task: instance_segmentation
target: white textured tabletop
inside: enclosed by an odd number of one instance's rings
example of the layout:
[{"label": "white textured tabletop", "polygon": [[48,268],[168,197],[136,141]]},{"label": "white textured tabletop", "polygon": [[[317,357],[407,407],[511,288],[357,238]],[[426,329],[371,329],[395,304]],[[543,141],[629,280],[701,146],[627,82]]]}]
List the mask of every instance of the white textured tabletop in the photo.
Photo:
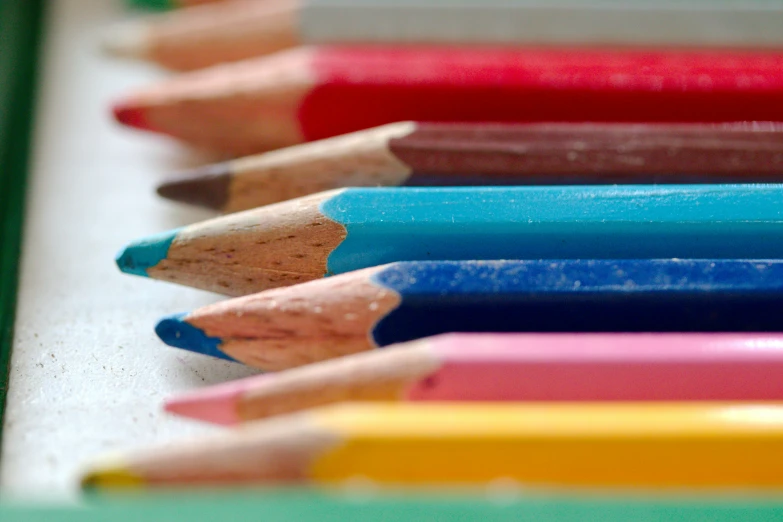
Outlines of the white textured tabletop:
[{"label": "white textured tabletop", "polygon": [[187,310],[218,299],[215,295],[120,274],[112,261],[116,252],[127,240],[206,218],[210,214],[159,200],[153,191],[157,181],[169,171],[197,161],[190,153],[165,139],[124,130],[110,120],[108,109],[111,100],[133,87],[150,82],[164,73],[138,64],[112,60],[98,50],[100,35],[113,23],[130,16],[119,0],[51,0],[49,13],[30,180],[18,311],[1,461],[0,488],[6,495],[63,498],[76,494],[78,472],[96,456],[156,444],[214,429],[162,414],[162,401],[172,393],[251,374],[245,367],[166,347],[154,336],[153,327],[158,316]]}]

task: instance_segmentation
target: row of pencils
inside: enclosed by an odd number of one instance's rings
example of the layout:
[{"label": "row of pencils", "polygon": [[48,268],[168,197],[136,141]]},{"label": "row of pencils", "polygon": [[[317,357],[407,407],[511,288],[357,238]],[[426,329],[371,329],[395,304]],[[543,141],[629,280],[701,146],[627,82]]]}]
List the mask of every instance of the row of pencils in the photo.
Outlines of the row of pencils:
[{"label": "row of pencils", "polygon": [[215,436],[139,453],[86,472],[82,484],[95,489],[295,483],[337,484],[358,478],[394,486],[479,486],[507,479],[525,486],[774,490],[783,487],[783,364],[783,299],[783,184],[783,113],[783,36],[783,2],[708,1],[357,0],[229,0],[172,11],[113,30],[106,38],[110,50],[187,71],[118,101],[113,111],[119,122],[235,158],[174,175],[158,188],[163,197],[220,211],[223,216],[131,242],[116,258],[121,271],[231,296],[227,300],[160,320],[155,333],[168,345],[258,368],[267,373],[171,398],[165,408],[178,415],[233,427]]}]

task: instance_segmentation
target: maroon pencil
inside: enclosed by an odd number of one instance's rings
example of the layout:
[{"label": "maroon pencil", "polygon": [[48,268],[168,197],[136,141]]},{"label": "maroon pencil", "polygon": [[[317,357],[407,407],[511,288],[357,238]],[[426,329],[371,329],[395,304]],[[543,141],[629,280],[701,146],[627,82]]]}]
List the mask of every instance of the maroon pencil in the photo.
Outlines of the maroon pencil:
[{"label": "maroon pencil", "polygon": [[769,123],[681,124],[601,124],[590,123],[560,124],[441,124],[402,122],[205,167],[175,176],[158,188],[160,195],[175,200],[230,212],[252,208],[334,188],[350,186],[548,184],[773,182],[783,181],[783,124]]}]

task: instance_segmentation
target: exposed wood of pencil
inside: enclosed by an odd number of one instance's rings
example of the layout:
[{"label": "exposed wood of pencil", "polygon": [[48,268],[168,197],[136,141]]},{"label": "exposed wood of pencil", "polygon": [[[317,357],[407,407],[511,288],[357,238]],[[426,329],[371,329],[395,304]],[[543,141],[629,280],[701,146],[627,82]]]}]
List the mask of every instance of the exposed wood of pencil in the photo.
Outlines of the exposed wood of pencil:
[{"label": "exposed wood of pencil", "polygon": [[[211,337],[222,338],[220,350],[237,360],[258,368],[274,371],[369,350],[377,347],[370,333],[375,323],[400,304],[400,295],[372,282],[369,277],[379,270],[374,267],[340,276],[322,279],[315,285],[299,285],[271,290],[203,307],[188,316],[188,323],[204,331]],[[264,350],[257,350],[258,342],[263,342]]]},{"label": "exposed wood of pencil", "polygon": [[158,187],[158,193],[162,196],[189,203],[194,203],[226,212],[236,212],[336,188],[356,186],[402,185],[411,173],[411,168],[400,160],[390,149],[390,142],[417,132],[417,123],[403,122],[297,146],[201,168],[189,173],[183,173]]},{"label": "exposed wood of pencil", "polygon": [[[207,406],[218,417],[207,420],[229,424],[275,416],[329,404],[351,401],[391,401],[403,399],[407,390],[419,379],[431,374],[441,366],[438,356],[429,349],[426,343],[411,343],[406,345],[380,351],[346,356],[300,367],[294,371],[287,371],[259,376],[253,387],[242,393],[231,393],[231,402],[221,400],[220,407],[223,411]],[[210,401],[212,389],[208,388],[188,394],[166,404],[167,411],[188,416],[200,416],[188,414],[195,408],[204,411],[203,403],[199,403],[200,396]],[[226,383],[225,388],[235,383]]]},{"label": "exposed wood of pencil", "polygon": [[723,404],[719,403],[569,404],[382,404],[333,406],[263,421],[218,435],[130,456],[126,461],[95,468],[82,479],[87,488],[111,488],[211,485],[238,483],[307,483],[336,484],[360,476],[384,484],[409,485],[478,484],[506,477],[524,484],[677,488],[683,487],[718,488],[732,487],[781,488],[783,475],[779,464],[783,456],[783,411],[778,403]]},{"label": "exposed wood of pencil", "polygon": [[166,133],[182,138],[197,146],[243,154],[279,148],[305,141],[297,117],[301,100],[317,81],[311,68],[312,50],[304,48],[263,58],[261,62],[250,60],[212,67],[189,74],[183,74],[137,95],[114,109],[119,120],[133,126],[152,129],[165,129]]},{"label": "exposed wood of pencil", "polygon": [[172,282],[182,282],[202,289],[230,295],[244,295],[253,290],[293,284],[322,278],[327,271],[326,264],[328,255],[346,236],[345,227],[323,216],[318,207],[319,203],[332,194],[324,193],[300,199],[223,217],[219,221],[209,220],[195,226],[182,229],[170,247],[166,259],[147,271],[151,277]]},{"label": "exposed wood of pencil", "polygon": [[186,9],[114,27],[107,35],[104,42],[106,49],[115,54],[151,60],[171,69],[184,70],[197,69],[223,62],[234,61],[270,53],[298,45],[295,15],[296,0],[241,0]]},{"label": "exposed wood of pencil", "polygon": [[414,123],[406,122],[381,127],[201,168],[173,176],[158,188],[159,194],[174,200],[201,205],[226,212],[235,212],[339,187],[411,184],[415,185],[609,183],[768,182],[783,180],[783,127],[773,122],[712,124],[531,124],[514,125]]},{"label": "exposed wood of pencil", "polygon": [[99,469],[86,476],[82,483],[87,488],[95,486],[106,488],[136,486],[142,483],[151,487],[166,485],[226,484],[252,482],[290,483],[307,482],[309,465],[322,453],[340,443],[339,435],[325,431],[305,418],[280,417],[259,425],[227,433],[223,436],[186,443],[178,443],[176,447],[147,452],[132,460],[133,477],[128,477],[126,472],[112,476],[104,470]]}]

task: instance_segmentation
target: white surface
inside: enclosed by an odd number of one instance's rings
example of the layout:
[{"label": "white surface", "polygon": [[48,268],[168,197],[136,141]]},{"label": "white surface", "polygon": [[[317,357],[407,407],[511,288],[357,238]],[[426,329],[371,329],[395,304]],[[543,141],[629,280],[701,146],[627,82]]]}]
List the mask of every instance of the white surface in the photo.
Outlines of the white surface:
[{"label": "white surface", "polygon": [[217,300],[214,295],[120,274],[112,261],[117,250],[130,239],[202,219],[210,215],[158,199],[153,192],[157,181],[165,172],[184,166],[188,152],[161,138],[122,129],[107,116],[111,99],[162,74],[137,64],[113,60],[100,54],[98,42],[107,25],[128,17],[119,0],[51,0],[28,202],[19,304],[4,432],[0,487],[6,495],[62,498],[76,493],[78,471],[101,454],[156,444],[215,428],[166,416],[161,412],[162,400],[172,393],[251,374],[245,367],[166,347],[154,337],[153,324],[162,315],[179,312]]}]

